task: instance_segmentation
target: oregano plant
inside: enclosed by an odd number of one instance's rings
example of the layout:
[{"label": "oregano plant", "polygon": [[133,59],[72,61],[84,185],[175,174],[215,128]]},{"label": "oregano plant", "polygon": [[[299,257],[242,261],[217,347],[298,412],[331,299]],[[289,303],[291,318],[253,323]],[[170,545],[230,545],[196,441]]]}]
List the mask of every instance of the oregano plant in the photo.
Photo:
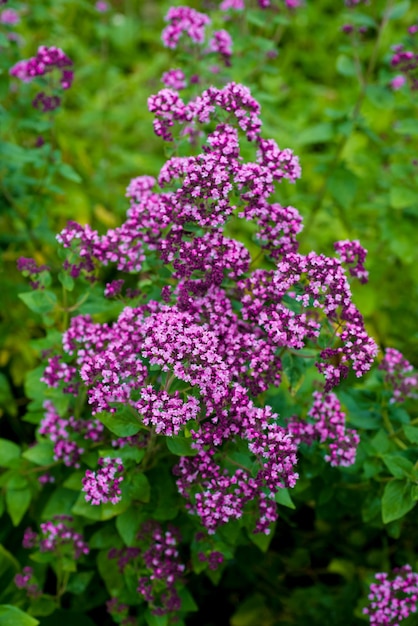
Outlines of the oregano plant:
[{"label": "oregano plant", "polygon": [[[418,496],[418,421],[412,414],[417,398],[418,377],[411,363],[394,347],[380,349],[353,298],[352,284],[368,290],[367,254],[360,237],[336,239],[333,252],[302,248],[303,214],[286,200],[298,187],[304,165],[290,147],[281,147],[263,128],[263,108],[248,86],[234,80],[234,40],[226,28],[215,29],[208,14],[184,5],[169,8],[161,41],[179,55],[179,66],[167,68],[161,79],[165,86],[147,99],[155,133],[167,155],[159,171],[143,171],[127,183],[125,221],[105,229],[72,220],[56,235],[56,249],[45,264],[26,254],[18,259],[18,268],[31,283],[20,298],[38,318],[40,332],[33,342],[40,364],[26,376],[27,411],[23,420],[34,427],[31,444],[0,439],[2,504],[19,536],[19,561],[3,546],[0,561],[9,579],[0,613],[0,622],[27,626],[74,623],[160,626],[203,623],[207,588],[234,589],[242,575],[247,595],[232,617],[219,615],[218,623],[244,624],[345,623],[396,624],[416,611],[418,587],[414,561],[413,512]],[[58,82],[47,88],[67,90],[72,84],[74,63],[61,48],[40,46],[36,56],[12,66],[9,74],[25,82],[39,81],[57,70]],[[271,10],[281,31],[303,6],[302,2],[262,2],[248,12],[248,22],[257,24],[258,12]],[[414,88],[415,60],[398,45],[391,63],[405,78],[394,77],[388,89]],[[40,91],[33,104],[45,114],[63,104],[56,93]],[[223,2],[214,20],[239,10],[243,25],[247,9],[243,2]],[[303,596],[294,578],[303,575],[316,581]],[[326,576],[340,576],[347,584],[339,597]],[[344,35],[362,36],[361,26],[345,25]],[[308,221],[312,230],[326,187]],[[105,14],[110,6],[100,1],[96,11]],[[346,3],[351,11],[361,2]]]}]

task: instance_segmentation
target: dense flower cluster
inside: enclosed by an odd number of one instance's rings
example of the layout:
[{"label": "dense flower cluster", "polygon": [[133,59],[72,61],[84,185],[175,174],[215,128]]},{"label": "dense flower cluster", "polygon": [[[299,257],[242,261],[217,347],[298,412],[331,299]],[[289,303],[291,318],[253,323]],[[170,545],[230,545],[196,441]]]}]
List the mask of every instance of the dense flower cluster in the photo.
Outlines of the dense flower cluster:
[{"label": "dense flower cluster", "polygon": [[57,554],[66,554],[77,561],[83,554],[87,555],[90,551],[81,534],[75,531],[72,527],[73,517],[65,515],[54,516],[53,520],[45,522],[40,524],[40,534],[35,533],[31,528],[27,528],[25,532],[22,544],[24,548],[30,549],[36,546],[42,552],[53,552]]},{"label": "dense flower cluster", "polygon": [[123,476],[117,475],[124,471],[124,467],[120,458],[115,458],[105,457],[98,460],[99,469],[95,472],[87,470],[82,480],[82,489],[85,493],[85,500],[93,505],[110,502],[114,505],[121,500],[121,493],[120,484],[123,480]]},{"label": "dense flower cluster", "polygon": [[[55,69],[60,70],[59,86],[64,90],[69,89],[72,84],[74,75],[72,70],[73,62],[60,48],[52,47],[40,46],[35,57],[20,61],[10,69],[10,74],[18,78],[24,82],[30,82],[35,78],[51,72]],[[38,93],[33,102],[34,108],[39,108],[44,112],[55,110],[59,105],[61,100],[57,94],[49,95],[42,91]]]},{"label": "dense flower cluster", "polygon": [[[179,610],[181,606],[181,601],[176,588],[176,584],[181,581],[186,567],[180,560],[178,545],[180,538],[178,530],[172,526],[165,533],[158,523],[151,522],[144,525],[139,536],[140,541],[150,546],[140,554],[147,573],[139,578],[137,590],[151,606],[153,614],[160,615]],[[165,590],[160,591],[162,582]]]},{"label": "dense flower cluster", "polygon": [[15,585],[20,589],[24,589],[30,598],[34,598],[38,597],[42,593],[38,583],[34,576],[33,568],[29,566],[26,566],[21,573],[16,574],[14,578]]},{"label": "dense flower cluster", "polygon": [[370,605],[363,610],[364,614],[368,615],[372,626],[399,626],[399,622],[404,620],[412,613],[417,612],[418,592],[418,574],[413,572],[409,564],[393,570],[394,577],[390,579],[387,573],[379,573],[375,575],[377,582],[370,585],[370,593],[369,595]]},{"label": "dense flower cluster", "polygon": [[293,416],[289,421],[288,427],[296,443],[304,443],[311,445],[315,440],[326,446],[327,452],[325,459],[332,466],[348,466],[354,464],[357,449],[360,439],[355,430],[345,428],[345,415],[342,410],[338,399],[334,393],[325,394],[318,392],[313,392],[314,401],[308,415],[314,421],[309,422]]},{"label": "dense flower cluster", "polygon": [[[190,157],[172,157],[162,167],[157,180],[147,175],[132,180],[126,193],[130,203],[126,222],[102,235],[72,221],[57,238],[69,252],[68,268],[74,277],[81,273],[90,279],[102,265],[115,264],[120,271],[136,273],[150,252],[170,269],[171,279],[162,289],[162,300],[125,308],[112,324],[94,322],[89,315],[74,316],[62,338],[65,357],[51,356],[42,379],[49,385],[73,394],[82,380],[93,415],[102,411],[113,413],[127,404],[140,423],[154,433],[169,436],[181,434],[187,422],[193,421],[191,434],[195,456],[182,457],[175,470],[179,492],[186,498],[188,511],[198,516],[209,533],[231,519],[239,519],[245,510],[253,510],[256,531],[267,533],[277,514],[274,496],[278,489],[295,485],[296,443],[269,407],[258,407],[255,399],[271,385],[280,386],[283,351],[315,346],[318,351],[317,369],[324,375],[326,394],[352,369],[359,377],[370,368],[378,347],[366,333],[362,317],[351,301],[351,293],[343,263],[351,265],[350,273],[365,281],[365,251],[357,241],[335,244],[342,261],[313,252],[306,255],[299,254],[297,237],[303,222],[296,208],[268,202],[277,182],[295,182],[301,175],[299,161],[290,149],[281,150],[273,140],[261,138],[260,106],[247,88],[231,82],[222,89],[211,87],[189,103],[184,103],[174,89],[164,89],[149,99],[149,107],[156,117],[155,132],[169,141],[175,122],[186,127],[201,127],[218,117],[217,126],[211,128],[200,153]],[[328,443],[328,459],[334,466],[352,463],[358,436],[347,429],[337,401],[332,394],[316,400],[311,417],[315,420],[317,438]],[[243,244],[224,235],[223,228],[232,215],[256,224],[255,236],[274,268],[251,271],[251,256]],[[71,418],[64,425],[50,407],[51,415],[41,427],[43,433],[68,442],[68,429],[85,428]],[[226,451],[233,443],[247,446],[252,467],[236,467]],[[255,161],[244,161],[241,155],[240,130],[254,147]],[[90,492],[97,487],[98,474],[90,471],[87,491],[95,502],[102,498]],[[107,297],[119,294],[123,279],[116,279],[106,286]],[[80,448],[75,447],[62,456],[78,463]],[[319,349],[317,342],[328,337],[328,347]]]},{"label": "dense flower cluster", "polygon": [[418,375],[412,373],[414,369],[410,362],[397,350],[392,348],[386,348],[384,356],[378,368],[385,372],[385,382],[391,386],[393,390],[393,394],[390,403],[401,402],[408,398],[418,398]]},{"label": "dense flower cluster", "polygon": [[179,43],[180,37],[184,34],[188,36],[192,41],[198,44],[202,44],[205,39],[205,26],[211,22],[210,18],[205,14],[186,6],[180,6],[178,7],[171,7],[168,12],[165,19],[170,24],[163,30],[162,37],[164,45],[169,48],[175,49]]},{"label": "dense flower cluster", "polygon": [[[276,423],[277,417],[269,407],[258,408],[249,400],[246,389],[237,385],[224,398],[222,403],[213,404],[213,414],[210,421],[203,422],[200,431],[192,432],[193,446],[197,452],[196,456],[181,458],[174,471],[178,477],[177,484],[180,493],[190,502],[186,505],[190,512],[199,516],[209,534],[213,534],[218,526],[226,523],[231,519],[238,519],[242,516],[246,503],[258,501],[259,512],[257,516],[256,532],[269,533],[269,524],[277,519],[276,506],[273,499],[278,487],[294,487],[298,476],[294,468],[296,461],[296,447],[289,433]],[[247,441],[248,449],[254,456],[258,472],[254,475],[250,468],[235,468],[232,460],[232,466],[221,447],[224,441]]]},{"label": "dense flower cluster", "polygon": [[98,420],[92,419],[87,420],[83,419],[77,419],[73,416],[65,417],[61,417],[51,401],[45,401],[44,406],[46,411],[39,428],[39,434],[49,438],[54,444],[54,459],[63,461],[66,466],[80,467],[80,458],[84,450],[83,441],[91,441],[96,442],[101,440],[103,436],[104,427]]}]

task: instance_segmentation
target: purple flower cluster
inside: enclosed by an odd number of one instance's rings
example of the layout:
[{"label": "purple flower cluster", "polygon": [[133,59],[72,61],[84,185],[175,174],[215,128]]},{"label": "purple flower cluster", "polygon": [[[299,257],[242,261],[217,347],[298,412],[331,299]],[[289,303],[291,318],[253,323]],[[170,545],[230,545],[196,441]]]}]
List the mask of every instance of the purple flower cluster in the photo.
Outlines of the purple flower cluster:
[{"label": "purple flower cluster", "polygon": [[73,517],[62,514],[61,516],[54,516],[53,520],[45,522],[40,524],[40,534],[35,533],[30,527],[25,530],[22,544],[24,548],[29,549],[36,547],[42,552],[51,552],[61,556],[65,554],[77,560],[83,555],[87,555],[90,551],[81,534],[75,531],[72,527]]},{"label": "purple flower cluster", "polygon": [[387,348],[380,364],[379,369],[385,372],[384,382],[391,386],[393,390],[393,394],[390,403],[402,402],[408,398],[418,398],[418,375],[412,373],[414,369],[410,362],[398,350],[391,348]]},{"label": "purple flower cluster", "polygon": [[223,563],[224,559],[224,555],[217,551],[211,551],[207,554],[200,552],[198,554],[198,559],[202,562],[207,562],[210,570],[215,570]]},{"label": "purple flower cluster", "polygon": [[226,30],[223,29],[218,31],[214,31],[208,45],[209,47],[209,51],[219,54],[224,61],[226,65],[229,65],[232,54],[232,38]]},{"label": "purple flower cluster", "polygon": [[[52,47],[40,46],[35,57],[20,61],[10,69],[10,74],[25,82],[29,82],[36,78],[51,72],[57,68],[60,72],[59,86],[64,90],[69,89],[72,84],[74,75],[72,70],[73,62],[60,48]],[[59,96],[55,95],[48,95],[44,92],[39,92],[33,101],[33,105],[45,112],[55,110],[59,105],[61,100]]]},{"label": "purple flower cluster", "polygon": [[[277,519],[277,513],[274,496],[279,488],[294,486],[298,477],[294,469],[296,462],[296,447],[288,431],[277,424],[277,416],[272,411],[270,407],[258,408],[249,400],[246,389],[237,385],[221,401],[214,405],[210,421],[204,421],[199,431],[192,432],[193,446],[198,453],[193,457],[182,457],[173,472],[178,476],[177,483],[179,491],[188,501],[187,508],[191,514],[198,515],[209,534],[213,534],[218,526],[225,524],[231,519],[241,519],[246,503],[257,501],[259,509],[255,531],[269,534],[269,524]],[[252,468],[239,467],[237,470],[225,454],[222,444],[230,440],[247,442],[249,452],[253,455],[254,463]],[[256,466],[258,470],[255,475],[253,470]]]},{"label": "purple flower cluster", "polygon": [[124,471],[124,467],[120,458],[115,458],[105,457],[98,460],[99,469],[95,472],[87,470],[82,480],[82,491],[86,492],[85,500],[93,505],[110,502],[114,504],[118,503],[121,499],[121,493],[120,484],[123,480],[123,476],[117,476]]},{"label": "purple flower cluster", "polygon": [[198,44],[202,44],[205,39],[205,27],[211,22],[210,18],[206,15],[186,6],[181,6],[177,7],[170,7],[165,19],[170,24],[163,30],[162,37],[163,42],[166,47],[173,49],[177,47],[180,39],[183,34],[187,35],[192,41]]},{"label": "purple flower cluster", "polygon": [[187,83],[185,75],[181,69],[175,68],[177,69],[171,69],[164,73],[161,80],[166,87],[174,90],[179,91],[187,87]]},{"label": "purple flower cluster", "polygon": [[[400,73],[390,82],[393,89],[400,89],[404,84],[408,83],[413,91],[414,90],[418,89],[418,56],[417,43],[411,38],[413,49],[409,50],[405,49],[405,45],[401,44],[393,46],[393,54],[391,60],[391,66]],[[418,32],[418,25],[413,25],[408,30],[409,35],[415,36]]]},{"label": "purple flower cluster", "polygon": [[83,445],[83,441],[90,441],[97,442],[102,440],[104,428],[102,424],[97,420],[93,419],[87,420],[81,419],[77,419],[73,416],[65,417],[61,417],[51,401],[45,401],[44,408],[46,409],[45,416],[42,420],[39,429],[39,434],[44,436],[51,440],[54,444],[54,459],[63,461],[66,466],[80,468],[80,458],[84,451]]},{"label": "purple flower cluster", "polygon": [[369,596],[370,604],[367,608],[363,609],[363,613],[369,616],[371,626],[397,626],[412,613],[417,612],[418,592],[418,574],[413,572],[409,564],[393,570],[394,577],[390,579],[387,573],[379,573],[375,575],[377,582],[370,585],[370,592]]},{"label": "purple flower cluster", "polygon": [[288,423],[288,428],[297,444],[304,443],[311,445],[315,440],[326,446],[327,452],[324,458],[332,466],[350,466],[355,462],[356,452],[360,439],[355,430],[345,428],[345,415],[341,410],[340,402],[334,393],[325,394],[318,392],[313,392],[314,402],[308,414],[314,421],[310,422],[292,416]]},{"label": "purple flower cluster", "polygon": [[43,272],[47,272],[50,268],[46,264],[38,265],[34,259],[30,258],[23,257],[19,257],[17,261],[17,267],[18,271],[22,272],[24,276],[28,276],[30,279],[30,284],[33,289],[37,289],[41,286],[41,282],[38,280],[38,276]]},{"label": "purple flower cluster", "polygon": [[30,598],[35,598],[39,597],[42,593],[38,583],[34,577],[33,568],[28,566],[24,567],[22,573],[15,574],[14,581],[16,586],[20,589],[24,589]]},{"label": "purple flower cluster", "polygon": [[[180,610],[181,606],[181,601],[176,588],[176,583],[181,581],[186,567],[180,560],[179,552],[177,547],[180,540],[179,530],[171,526],[165,533],[158,523],[152,522],[144,525],[139,536],[140,541],[150,546],[140,554],[145,568],[145,574],[139,578],[137,591],[141,594],[150,605],[152,611],[156,616]],[[162,592],[161,583],[165,584]]]},{"label": "purple flower cluster", "polygon": [[12,8],[8,8],[3,10],[0,12],[0,23],[3,24],[13,26],[17,25],[20,21],[20,17],[18,12]]},{"label": "purple flower cluster", "polygon": [[368,283],[368,273],[364,266],[365,259],[368,251],[363,248],[358,240],[352,241],[348,240],[339,241],[334,244],[334,248],[340,257],[343,263],[354,266],[349,268],[349,272],[353,277],[358,278],[362,284]]},{"label": "purple flower cluster", "polygon": [[[259,406],[261,393],[281,383],[282,353],[309,347],[318,350],[317,368],[324,376],[327,393],[352,369],[359,377],[370,368],[378,347],[366,333],[362,317],[352,303],[347,276],[340,260],[312,252],[306,255],[299,254],[297,237],[303,222],[296,208],[268,202],[278,182],[294,182],[302,175],[298,159],[289,149],[281,150],[273,140],[261,137],[260,106],[246,87],[231,82],[221,89],[211,87],[186,104],[175,90],[165,88],[149,99],[149,108],[155,115],[155,132],[170,141],[175,123],[203,134],[202,149],[189,157],[171,157],[162,167],[157,180],[147,175],[132,180],[126,192],[130,202],[126,222],[100,236],[88,226],[69,223],[58,239],[68,251],[68,266],[74,276],[83,273],[90,278],[104,265],[115,263],[120,271],[137,273],[148,254],[169,269],[170,278],[161,290],[162,300],[125,308],[113,323],[96,323],[87,314],[73,317],[63,337],[64,356],[50,358],[43,380],[52,386],[75,387],[81,378],[93,414],[127,406],[149,432],[169,436],[181,434],[189,421],[195,456],[182,457],[175,470],[179,492],[186,498],[188,511],[198,516],[210,534],[231,519],[239,519],[246,510],[253,514],[256,532],[269,532],[269,524],[278,517],[274,497],[278,489],[295,485],[296,444],[269,406]],[[223,229],[231,217],[255,223],[255,236],[272,269],[251,270],[251,255],[242,243],[226,236]],[[357,438],[340,423],[334,432],[325,419],[317,418],[330,433],[329,458],[335,465],[350,462]],[[338,249],[343,261],[354,266],[352,273],[364,278],[364,251],[357,242],[341,242]],[[252,466],[243,466],[227,452],[237,445],[247,447]],[[255,159],[247,162],[241,154],[241,143],[246,137]],[[118,278],[106,287],[107,295],[116,295],[123,279]],[[204,134],[205,125],[211,124],[209,134]]]}]

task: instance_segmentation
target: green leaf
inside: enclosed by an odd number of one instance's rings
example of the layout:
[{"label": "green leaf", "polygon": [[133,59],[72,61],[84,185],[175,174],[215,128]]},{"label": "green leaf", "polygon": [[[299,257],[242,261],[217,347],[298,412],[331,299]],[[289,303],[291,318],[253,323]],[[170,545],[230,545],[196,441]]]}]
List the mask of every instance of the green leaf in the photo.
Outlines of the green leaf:
[{"label": "green leaf", "polygon": [[80,493],[74,505],[71,510],[71,513],[77,515],[96,521],[103,521],[108,520],[119,515],[128,509],[130,505],[130,499],[126,492],[126,487],[122,484],[122,498],[117,504],[108,503],[97,505],[93,505],[85,500],[85,493]]},{"label": "green leaf", "polygon": [[90,571],[86,572],[79,572],[72,575],[66,588],[66,591],[78,595],[84,592],[92,579],[94,575],[94,571]]},{"label": "green leaf", "polygon": [[8,440],[4,439],[0,439],[0,467],[9,467],[13,466],[13,461],[19,458],[21,452],[20,447],[16,444]]},{"label": "green leaf", "polygon": [[418,201],[418,193],[414,190],[408,188],[404,186],[391,186],[390,193],[390,203],[393,208],[398,209],[402,209],[407,207],[416,205]]},{"label": "green leaf", "polygon": [[411,490],[411,484],[407,481],[394,478],[387,483],[384,490],[382,500],[382,519],[385,524],[402,517],[412,509],[415,505]]},{"label": "green leaf", "polygon": [[73,167],[66,163],[61,163],[58,169],[59,172],[64,178],[73,182],[79,183],[83,181],[79,174],[75,171]]},{"label": "green leaf", "polygon": [[64,487],[58,487],[52,494],[41,513],[41,520],[48,520],[57,515],[70,515],[72,507],[77,497],[77,493]]},{"label": "green leaf", "polygon": [[327,178],[327,188],[334,200],[340,204],[343,208],[347,209],[351,207],[357,192],[357,177],[349,170],[341,166],[333,171],[333,173]]},{"label": "green leaf", "polygon": [[135,473],[130,477],[129,484],[129,488],[130,496],[132,500],[138,500],[142,502],[149,502],[150,498],[150,484],[147,477],[142,473]]},{"label": "green leaf", "polygon": [[138,507],[132,506],[116,518],[116,527],[119,534],[126,546],[131,546],[133,545],[137,534],[141,525],[147,518],[147,514],[141,513],[141,509]]},{"label": "green leaf", "polygon": [[[14,526],[18,526],[27,510],[30,504],[31,498],[31,492],[29,488],[25,488],[23,489],[7,489],[6,494],[6,507]],[[1,626],[1,620],[0,625]]]},{"label": "green leaf", "polygon": [[299,145],[303,145],[317,143],[321,143],[326,142],[332,139],[333,135],[333,129],[331,124],[327,122],[322,123],[311,126],[300,133],[295,139]]},{"label": "green leaf", "polygon": [[181,612],[194,612],[199,610],[198,606],[193,598],[193,597],[186,587],[184,587],[179,591],[179,596],[181,600]]},{"label": "green leaf", "polygon": [[141,427],[139,420],[128,407],[122,407],[114,413],[110,413],[106,412],[98,413],[95,417],[99,419],[110,431],[120,437],[126,437],[134,435],[138,433]]},{"label": "green leaf", "polygon": [[172,437],[166,437],[166,441],[167,447],[169,451],[176,455],[181,456],[194,456],[199,452],[192,448],[191,445],[193,441],[192,438],[188,438],[181,436],[174,436]]},{"label": "green leaf", "polygon": [[387,14],[388,19],[398,19],[404,16],[410,8],[410,0],[405,0],[401,2],[397,2],[394,6],[390,8]]},{"label": "green leaf", "polygon": [[52,596],[44,594],[38,598],[34,598],[31,602],[31,606],[30,609],[32,614],[39,617],[44,617],[52,614],[58,607],[57,600]]},{"label": "green leaf", "polygon": [[289,508],[294,509],[296,508],[290,496],[289,491],[287,488],[280,488],[276,494],[275,495],[275,499],[276,503],[280,504]]},{"label": "green leaf", "polygon": [[400,454],[394,453],[382,455],[382,459],[385,464],[393,476],[400,479],[404,478],[411,475],[413,471],[413,463],[406,458]]},{"label": "green leaf", "polygon": [[0,626],[35,626],[40,623],[38,620],[30,616],[19,609],[11,605],[0,605]]},{"label": "green leaf", "polygon": [[35,445],[24,452],[22,456],[37,465],[41,466],[48,465],[54,462],[54,444],[49,441],[45,442],[42,442]]},{"label": "green leaf", "polygon": [[346,55],[342,54],[337,57],[337,61],[336,65],[337,71],[340,75],[349,77],[352,76],[356,76],[357,71],[356,66],[352,58],[351,58]]},{"label": "green leaf", "polygon": [[411,443],[418,444],[418,428],[409,425],[405,425],[403,428],[404,433],[407,438]]},{"label": "green leaf", "polygon": [[255,533],[248,529],[248,536],[252,543],[258,547],[263,553],[266,553],[268,549],[273,538],[274,532],[274,525],[273,530],[267,535],[263,533]]},{"label": "green leaf", "polygon": [[144,614],[145,620],[148,626],[167,626],[168,624],[168,616],[166,615],[154,615],[148,608]]},{"label": "green leaf", "polygon": [[407,119],[401,120],[395,124],[395,131],[401,134],[409,135],[418,136],[418,119]]},{"label": "green leaf", "polygon": [[19,298],[25,303],[28,308],[34,312],[38,313],[43,314],[47,313],[53,310],[57,302],[57,298],[54,292],[46,290],[35,290],[35,291],[24,293],[18,294]]}]

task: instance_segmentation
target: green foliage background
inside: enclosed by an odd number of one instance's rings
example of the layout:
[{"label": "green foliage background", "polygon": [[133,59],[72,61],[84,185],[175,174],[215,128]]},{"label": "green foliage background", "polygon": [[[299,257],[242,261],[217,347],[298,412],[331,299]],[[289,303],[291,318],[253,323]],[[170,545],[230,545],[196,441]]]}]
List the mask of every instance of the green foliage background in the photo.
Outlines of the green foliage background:
[{"label": "green foliage background", "polygon": [[[169,3],[137,0],[113,1],[111,11],[98,15],[93,2],[77,0],[44,1],[28,4],[14,2],[10,5],[21,10],[21,23],[16,29],[23,41],[20,48],[6,39],[7,26],[1,34],[0,117],[0,235],[1,255],[0,400],[2,446],[3,467],[13,471],[14,441],[26,447],[33,441],[33,414],[41,408],[35,392],[40,369],[28,373],[38,362],[38,350],[45,335],[40,316],[29,312],[18,294],[29,290],[15,267],[18,256],[31,256],[53,268],[58,266],[55,235],[70,218],[102,230],[120,224],[127,206],[125,190],[130,178],[144,174],[156,175],[167,157],[167,147],[152,133],[152,116],[147,110],[147,97],[161,88],[160,75],[173,65],[172,52],[162,48],[160,37]],[[358,24],[371,27],[356,50],[340,27],[355,14],[344,9],[342,0],[310,0],[292,16],[278,14],[273,21],[255,7],[225,24],[235,40],[230,78],[248,85],[263,107],[264,133],[300,156],[303,178],[294,186],[283,183],[277,200],[297,207],[305,219],[301,250],[331,253],[334,240],[356,238],[368,249],[369,285],[353,287],[356,304],[365,316],[368,330],[382,347],[399,348],[411,362],[418,363],[416,322],[418,281],[416,236],[418,205],[417,147],[418,143],[417,99],[406,90],[392,92],[387,86],[393,75],[390,65],[390,47],[403,39],[408,26],[418,18],[414,2],[390,2],[392,14],[376,47],[375,26],[387,3],[378,0],[357,13]],[[341,391],[354,427],[370,429],[355,466],[341,472],[310,461],[291,497],[295,503],[284,507],[271,545],[251,545],[236,528],[225,529],[225,542],[238,545],[236,556],[223,575],[220,587],[203,575],[195,577],[191,590],[202,610],[186,624],[246,626],[364,624],[357,598],[365,595],[367,576],[394,561],[413,563],[416,535],[413,513],[401,520],[402,515],[381,517],[382,489],[389,470],[397,504],[412,474],[413,456],[403,465],[382,427],[375,373],[360,389],[353,380]],[[75,62],[75,80],[53,120],[32,109],[33,85],[11,80],[7,70],[19,59],[34,55],[39,45],[59,45]],[[0,561],[1,603],[24,607],[23,597],[16,601],[11,578],[19,567],[21,535],[15,527],[24,528],[33,485],[15,483],[16,499],[9,488],[0,534],[4,548]],[[79,485],[75,480],[33,504],[29,512],[35,517],[70,511],[84,515],[87,511],[74,509]],[[79,593],[71,602],[71,624],[92,625],[95,606],[88,594]],[[92,534],[95,547],[105,551],[115,534],[123,539],[132,521],[122,515],[107,527],[108,535]],[[389,417],[397,430],[410,420],[403,409],[391,409]],[[51,616],[39,617],[42,626],[68,622],[58,610]],[[16,626],[35,624],[28,615],[14,618]],[[217,4],[193,1],[188,4],[200,10]],[[32,419],[25,419],[28,397],[32,402]],[[250,232],[232,233],[250,243]],[[164,494],[163,475],[153,477]],[[39,135],[46,141],[42,147],[35,147]],[[272,48],[279,52],[275,59],[267,55]],[[362,68],[362,84],[357,77],[359,64]],[[85,581],[73,579],[82,591]],[[188,61],[180,56],[175,66]],[[196,71],[204,71],[196,59]],[[409,432],[413,444],[416,430]],[[222,23],[219,11],[214,19]]]}]

